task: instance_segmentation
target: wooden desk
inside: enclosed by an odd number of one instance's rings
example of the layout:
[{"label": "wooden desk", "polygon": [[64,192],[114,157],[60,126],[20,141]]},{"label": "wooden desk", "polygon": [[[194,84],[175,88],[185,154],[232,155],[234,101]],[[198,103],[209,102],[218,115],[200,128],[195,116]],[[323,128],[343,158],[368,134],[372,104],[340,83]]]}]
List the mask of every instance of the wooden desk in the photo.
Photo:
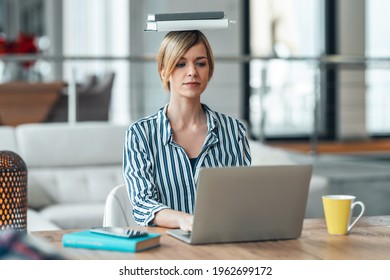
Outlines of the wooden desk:
[{"label": "wooden desk", "polygon": [[63,248],[61,244],[62,235],[72,230],[62,231],[53,231],[31,232],[34,236],[42,238],[58,248],[70,258],[81,259],[166,259],[186,260],[190,259],[203,260],[237,259],[241,260],[252,259],[283,260],[322,259],[344,259],[355,260],[362,259],[367,260],[390,259],[390,216],[379,216],[375,217],[363,217],[347,236],[333,236],[328,234],[324,219],[309,219],[305,220],[301,238],[293,240],[216,244],[202,245],[188,245],[166,234],[164,228],[146,228],[147,231],[162,233],[161,246],[147,251],[135,253],[126,253],[70,248]]},{"label": "wooden desk", "polygon": [[16,126],[25,123],[36,123],[45,121],[51,109],[60,96],[60,92],[67,84],[61,81],[55,81],[57,82],[43,83],[16,82],[0,84],[0,125]]}]

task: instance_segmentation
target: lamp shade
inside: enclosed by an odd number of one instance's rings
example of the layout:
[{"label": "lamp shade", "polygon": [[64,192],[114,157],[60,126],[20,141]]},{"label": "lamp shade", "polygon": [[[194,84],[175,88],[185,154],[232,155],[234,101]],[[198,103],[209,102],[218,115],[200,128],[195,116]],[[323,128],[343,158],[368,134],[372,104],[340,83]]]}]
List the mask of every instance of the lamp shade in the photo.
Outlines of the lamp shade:
[{"label": "lamp shade", "polygon": [[19,155],[11,151],[0,151],[0,230],[8,230],[27,231],[27,168],[25,163]]}]

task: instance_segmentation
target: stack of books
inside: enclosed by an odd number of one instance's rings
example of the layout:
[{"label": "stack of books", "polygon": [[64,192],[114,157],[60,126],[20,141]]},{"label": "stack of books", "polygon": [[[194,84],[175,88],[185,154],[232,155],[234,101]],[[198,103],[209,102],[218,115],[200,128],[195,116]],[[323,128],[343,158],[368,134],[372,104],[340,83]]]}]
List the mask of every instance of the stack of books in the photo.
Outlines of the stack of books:
[{"label": "stack of books", "polygon": [[204,12],[191,12],[171,13],[149,14],[147,16],[146,27],[145,31],[179,31],[194,30],[217,29],[226,29],[232,21],[225,17],[224,11],[206,11]]}]

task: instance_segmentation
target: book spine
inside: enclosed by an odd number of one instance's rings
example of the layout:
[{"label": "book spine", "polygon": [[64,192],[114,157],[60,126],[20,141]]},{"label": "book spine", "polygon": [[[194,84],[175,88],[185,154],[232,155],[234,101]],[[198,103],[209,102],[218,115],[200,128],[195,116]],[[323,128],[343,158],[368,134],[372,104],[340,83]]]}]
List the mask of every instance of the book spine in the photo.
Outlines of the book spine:
[{"label": "book spine", "polygon": [[220,19],[224,18],[224,12],[222,11],[211,11],[209,12],[199,12],[177,13],[170,13],[154,14],[150,14],[147,16],[147,20],[150,21],[166,21],[187,20],[191,20],[212,19]]},{"label": "book spine", "polygon": [[221,29],[228,28],[229,24],[229,19],[218,19],[216,20],[202,20],[180,21],[164,21],[148,22],[147,25],[146,31],[180,31],[193,30],[216,29]]}]

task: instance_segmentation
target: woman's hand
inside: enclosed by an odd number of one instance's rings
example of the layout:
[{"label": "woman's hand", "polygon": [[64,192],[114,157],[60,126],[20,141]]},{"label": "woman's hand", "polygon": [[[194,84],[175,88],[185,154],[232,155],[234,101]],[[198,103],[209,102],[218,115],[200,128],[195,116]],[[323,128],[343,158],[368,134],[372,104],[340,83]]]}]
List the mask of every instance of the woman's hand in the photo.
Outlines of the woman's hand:
[{"label": "woman's hand", "polygon": [[184,231],[188,232],[192,231],[193,221],[193,215],[188,214],[186,213],[182,213],[181,217],[179,219],[179,227]]},{"label": "woman's hand", "polygon": [[170,209],[164,209],[155,214],[154,224],[158,226],[170,228],[179,228],[185,231],[192,231],[193,219],[193,215],[186,213]]}]

